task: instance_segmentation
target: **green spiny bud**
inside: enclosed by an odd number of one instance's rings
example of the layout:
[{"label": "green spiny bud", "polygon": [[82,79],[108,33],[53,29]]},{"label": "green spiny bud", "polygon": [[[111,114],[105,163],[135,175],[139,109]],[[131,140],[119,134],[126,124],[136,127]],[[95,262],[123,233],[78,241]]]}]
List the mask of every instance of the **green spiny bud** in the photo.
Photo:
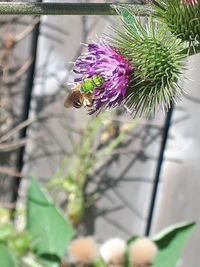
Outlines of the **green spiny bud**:
[{"label": "green spiny bud", "polygon": [[183,59],[185,56],[181,42],[176,39],[172,34],[166,32],[166,28],[162,24],[155,26],[151,18],[145,28],[143,27],[139,21],[135,18],[135,25],[132,26],[124,24],[124,32],[118,32],[113,44],[123,56],[127,58],[132,66],[134,66],[134,74],[129,82],[129,87],[125,102],[126,106],[134,112],[143,115],[148,115],[151,113],[155,113],[156,109],[162,106],[164,110],[168,110],[171,103],[181,91],[177,83],[177,81],[184,68],[183,65]]},{"label": "green spiny bud", "polygon": [[153,6],[159,18],[167,25],[169,30],[177,37],[183,41],[189,42],[189,46],[194,45],[200,43],[200,0],[168,0],[164,1],[160,0],[156,0]]}]

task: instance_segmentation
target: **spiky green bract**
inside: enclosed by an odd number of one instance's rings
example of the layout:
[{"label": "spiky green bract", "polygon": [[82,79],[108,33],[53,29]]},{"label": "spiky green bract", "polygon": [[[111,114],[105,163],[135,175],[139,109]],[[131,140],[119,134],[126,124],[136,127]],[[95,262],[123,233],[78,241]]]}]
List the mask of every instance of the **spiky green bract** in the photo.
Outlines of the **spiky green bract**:
[{"label": "spiky green bract", "polygon": [[167,25],[169,30],[178,38],[183,41],[188,43],[188,48],[194,48],[200,44],[200,0],[164,0],[166,1],[160,0],[155,0],[153,6],[155,10],[155,14]]},{"label": "spiky green bract", "polygon": [[182,52],[183,48],[180,42],[170,34],[166,33],[166,29],[161,25],[154,25],[152,19],[150,19],[145,28],[141,25],[140,21],[135,18],[135,24],[132,28],[124,24],[124,31],[117,31],[113,44],[120,53],[123,56],[128,59],[130,64],[134,67],[134,77],[131,79],[125,101],[127,107],[135,113],[147,116],[156,111],[162,104],[163,110],[168,110],[169,107],[172,101],[175,101],[176,97],[181,93],[181,88],[178,86],[177,81],[181,74],[184,68],[183,63],[183,59],[185,56]]}]

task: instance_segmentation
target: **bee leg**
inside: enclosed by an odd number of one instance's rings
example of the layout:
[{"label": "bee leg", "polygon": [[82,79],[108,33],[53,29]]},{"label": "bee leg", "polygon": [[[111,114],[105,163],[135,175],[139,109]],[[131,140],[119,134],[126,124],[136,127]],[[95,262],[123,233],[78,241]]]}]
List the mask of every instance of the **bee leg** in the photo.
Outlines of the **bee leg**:
[{"label": "bee leg", "polygon": [[85,98],[83,102],[84,107],[92,107],[92,103],[91,99],[89,99]]}]

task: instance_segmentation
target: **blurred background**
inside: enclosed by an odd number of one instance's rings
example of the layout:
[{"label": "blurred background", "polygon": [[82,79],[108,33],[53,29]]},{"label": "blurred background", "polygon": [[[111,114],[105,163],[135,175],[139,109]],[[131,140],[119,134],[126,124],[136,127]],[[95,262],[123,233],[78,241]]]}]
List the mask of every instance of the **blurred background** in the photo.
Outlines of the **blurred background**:
[{"label": "blurred background", "polygon": [[[74,62],[81,53],[85,51],[85,44],[96,40],[103,34],[110,34],[112,26],[118,27],[119,19],[115,16],[44,16],[40,17],[22,16],[0,16],[0,22],[0,147],[0,200],[2,207],[11,209],[23,207],[27,186],[31,177],[34,177],[50,191],[54,200],[63,210],[67,215],[67,196],[65,183],[60,183],[59,178],[66,182],[67,172],[78,158],[78,164],[85,166],[80,157],[80,152],[90,131],[91,121],[96,120],[94,134],[89,141],[86,159],[91,154],[97,156],[90,166],[84,171],[85,182],[83,187],[85,200],[84,214],[76,227],[79,235],[93,235],[100,242],[112,237],[128,238],[133,234],[145,235],[153,234],[174,223],[185,221],[200,221],[200,182],[199,178],[200,168],[200,126],[199,122],[200,104],[200,79],[199,75],[200,59],[199,55],[188,58],[185,80],[180,82],[185,92],[183,98],[172,108],[168,114],[158,113],[153,119],[133,119],[132,115],[122,112],[122,109],[111,110],[101,117],[90,117],[84,109],[65,109],[63,103],[75,76],[72,71]],[[199,232],[200,228],[198,223],[184,251],[178,266],[186,267],[190,266],[199,267],[198,256],[200,245]],[[128,1],[132,3],[137,1]]]}]

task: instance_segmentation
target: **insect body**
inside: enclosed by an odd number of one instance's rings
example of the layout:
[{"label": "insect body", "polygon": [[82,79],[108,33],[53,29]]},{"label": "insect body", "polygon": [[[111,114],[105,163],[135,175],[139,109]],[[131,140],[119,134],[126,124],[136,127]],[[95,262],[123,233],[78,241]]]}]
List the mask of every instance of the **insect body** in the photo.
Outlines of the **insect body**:
[{"label": "insect body", "polygon": [[102,85],[104,81],[103,77],[98,75],[95,75],[91,78],[87,78],[82,82],[75,87],[72,92],[70,92],[65,100],[64,105],[67,108],[72,107],[79,108],[83,106],[88,107],[92,107],[94,99],[93,96],[94,89],[101,86]]},{"label": "insect body", "polygon": [[88,92],[85,93],[81,93],[81,84],[80,84],[76,87],[75,87],[73,91],[69,93],[66,99],[65,100],[64,105],[66,108],[73,107],[77,108],[81,108],[83,105],[88,107],[92,107],[93,101],[92,93]]},{"label": "insect body", "polygon": [[84,80],[81,87],[81,92],[83,93],[87,92],[91,92],[91,93],[93,92],[95,88],[99,87],[103,84],[104,80],[102,76],[98,75],[94,75],[93,77],[84,79]]}]

